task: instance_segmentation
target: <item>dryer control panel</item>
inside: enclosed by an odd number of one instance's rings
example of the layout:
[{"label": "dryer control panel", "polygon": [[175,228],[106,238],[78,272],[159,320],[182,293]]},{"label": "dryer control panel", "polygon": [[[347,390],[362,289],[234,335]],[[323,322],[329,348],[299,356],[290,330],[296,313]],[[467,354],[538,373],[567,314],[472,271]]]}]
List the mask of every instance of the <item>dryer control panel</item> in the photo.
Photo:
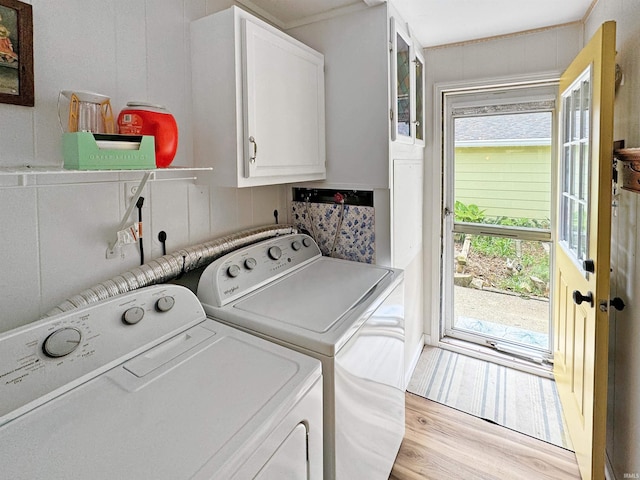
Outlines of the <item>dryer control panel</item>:
[{"label": "dryer control panel", "polygon": [[310,236],[303,234],[292,234],[266,240],[232,252],[212,262],[204,271],[200,278],[197,294],[200,301],[204,304],[220,307],[292,271],[301,267],[322,256],[321,252],[317,244]]},{"label": "dryer control panel", "polygon": [[197,324],[205,320],[205,314],[196,296],[185,287],[165,284],[136,290],[98,303],[37,321],[19,328],[0,334],[0,425],[53,398]]}]

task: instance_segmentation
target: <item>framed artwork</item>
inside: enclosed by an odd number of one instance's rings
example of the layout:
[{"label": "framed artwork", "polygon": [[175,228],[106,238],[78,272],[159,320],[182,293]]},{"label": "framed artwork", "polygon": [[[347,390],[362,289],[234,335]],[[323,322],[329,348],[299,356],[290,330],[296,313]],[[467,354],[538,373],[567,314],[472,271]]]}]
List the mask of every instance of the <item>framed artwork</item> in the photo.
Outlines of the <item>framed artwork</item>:
[{"label": "framed artwork", "polygon": [[32,6],[17,0],[0,0],[0,103],[4,103],[28,106],[34,106],[33,44]]}]

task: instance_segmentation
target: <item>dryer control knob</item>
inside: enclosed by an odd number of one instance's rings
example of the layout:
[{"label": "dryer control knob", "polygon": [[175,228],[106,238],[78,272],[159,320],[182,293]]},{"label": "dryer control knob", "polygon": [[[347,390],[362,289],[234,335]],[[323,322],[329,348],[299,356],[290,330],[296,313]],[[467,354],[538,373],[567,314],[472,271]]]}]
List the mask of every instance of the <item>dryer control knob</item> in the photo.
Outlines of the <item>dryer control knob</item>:
[{"label": "dryer control knob", "polygon": [[309,238],[305,237],[306,238],[303,238],[302,242],[305,247],[307,247],[311,246],[311,240]]},{"label": "dryer control knob", "polygon": [[244,266],[249,270],[253,270],[257,265],[257,261],[253,258],[247,258],[244,262]]},{"label": "dryer control knob", "polygon": [[228,276],[233,278],[237,277],[240,273],[241,269],[238,265],[232,264],[234,265],[230,265],[227,269],[227,274]]},{"label": "dryer control knob", "polygon": [[293,244],[291,245],[294,251],[299,251],[302,246],[300,242],[299,241],[295,241],[291,243]]},{"label": "dryer control knob", "polygon": [[43,350],[46,355],[50,357],[56,358],[65,356],[73,352],[79,346],[81,339],[81,334],[79,330],[67,327],[59,329],[50,334],[45,340],[43,344]]},{"label": "dryer control knob", "polygon": [[175,303],[175,301],[174,297],[170,296],[161,296],[157,301],[155,306],[157,311],[160,312],[166,312],[170,310],[174,307]]},{"label": "dryer control knob", "polygon": [[122,320],[125,324],[132,325],[136,324],[141,321],[144,316],[144,309],[140,307],[131,307],[124,312],[122,316]]},{"label": "dryer control knob", "polygon": [[281,249],[277,246],[273,246],[268,249],[268,254],[270,258],[274,260],[278,260],[281,257],[282,253]]}]

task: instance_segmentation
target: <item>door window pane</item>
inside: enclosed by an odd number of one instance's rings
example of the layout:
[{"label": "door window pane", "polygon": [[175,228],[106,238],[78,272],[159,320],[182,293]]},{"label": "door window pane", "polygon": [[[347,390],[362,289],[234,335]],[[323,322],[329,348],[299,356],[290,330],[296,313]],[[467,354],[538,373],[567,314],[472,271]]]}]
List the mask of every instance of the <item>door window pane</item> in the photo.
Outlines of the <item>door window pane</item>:
[{"label": "door window pane", "polygon": [[570,198],[570,219],[569,223],[570,227],[570,233],[569,244],[570,250],[576,252],[577,257],[578,235],[579,226],[578,205],[578,201],[574,198]]},{"label": "door window pane", "polygon": [[581,149],[581,171],[585,173],[581,177],[582,182],[580,192],[580,199],[586,201],[589,189],[589,174],[588,170],[589,168],[588,147],[588,143],[582,143],[580,147]]},{"label": "door window pane", "polygon": [[561,140],[563,145],[562,152],[562,163],[560,184],[562,189],[560,193],[560,235],[561,243],[567,248],[569,253],[579,262],[587,257],[588,251],[589,213],[588,209],[590,177],[589,165],[590,143],[589,138],[590,110],[590,70],[588,69],[574,85],[564,94],[562,104],[565,111],[561,117],[564,122],[562,130],[564,136]]},{"label": "door window pane", "polygon": [[586,259],[587,251],[587,206],[581,202],[579,208],[580,219],[579,230],[578,260],[582,260]]},{"label": "door window pane", "polygon": [[570,159],[571,167],[571,188],[569,192],[572,196],[578,196],[580,191],[580,183],[581,179],[580,170],[580,144],[573,144],[571,147],[571,155]]},{"label": "door window pane", "polygon": [[549,242],[528,241],[502,237],[466,234],[457,236],[455,243],[454,308],[453,329],[468,334],[481,335],[492,340],[545,350],[549,350],[549,319],[550,247]]},{"label": "door window pane", "polygon": [[571,140],[579,140],[581,133],[581,123],[582,113],[580,108],[581,104],[580,95],[580,90],[581,89],[577,88],[573,90],[571,98],[571,108],[572,112],[571,117],[572,124],[571,125]]},{"label": "door window pane", "polygon": [[[550,220],[551,180],[551,150],[552,112],[502,114],[454,118],[455,150],[454,165],[456,222],[487,223],[548,229]],[[461,211],[466,206],[466,214]]]},{"label": "door window pane", "polygon": [[582,102],[581,109],[581,134],[580,138],[585,139],[589,139],[589,129],[590,119],[589,114],[590,92],[590,82],[588,78],[582,82],[581,87],[581,98]]}]

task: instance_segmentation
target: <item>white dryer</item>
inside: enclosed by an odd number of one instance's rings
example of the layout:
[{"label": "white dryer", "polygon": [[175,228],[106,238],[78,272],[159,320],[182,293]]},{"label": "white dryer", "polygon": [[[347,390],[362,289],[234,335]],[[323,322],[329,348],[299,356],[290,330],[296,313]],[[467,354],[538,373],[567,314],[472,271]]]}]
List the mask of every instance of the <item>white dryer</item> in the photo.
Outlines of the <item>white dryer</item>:
[{"label": "white dryer", "polygon": [[321,360],[323,369],[324,423],[324,461],[325,479],[354,480],[387,480],[404,435],[405,424],[403,271],[396,269],[324,257],[311,237],[299,233],[266,240],[228,254],[209,265],[200,276],[198,295],[208,315],[248,332]]},{"label": "white dryer", "polygon": [[322,422],[321,367],[318,361],[208,319],[195,295],[183,286],[161,285],[125,294],[103,302],[45,319],[0,335],[0,468],[2,479],[171,479],[271,479],[322,479]]}]

